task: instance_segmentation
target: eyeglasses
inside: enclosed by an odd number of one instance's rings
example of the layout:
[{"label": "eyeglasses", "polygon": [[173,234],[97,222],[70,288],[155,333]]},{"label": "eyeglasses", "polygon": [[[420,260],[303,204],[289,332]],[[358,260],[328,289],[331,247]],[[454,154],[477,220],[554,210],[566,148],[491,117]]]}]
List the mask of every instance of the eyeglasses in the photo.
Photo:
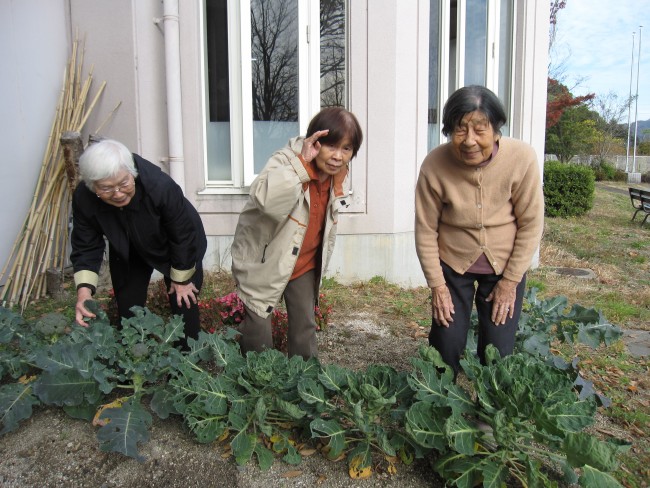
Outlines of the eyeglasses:
[{"label": "eyeglasses", "polygon": [[118,192],[126,193],[130,191],[133,187],[135,183],[134,179],[129,181],[121,182],[118,186],[112,188],[106,189],[107,188],[102,189],[102,188],[96,190],[96,194],[102,196],[110,196]]}]

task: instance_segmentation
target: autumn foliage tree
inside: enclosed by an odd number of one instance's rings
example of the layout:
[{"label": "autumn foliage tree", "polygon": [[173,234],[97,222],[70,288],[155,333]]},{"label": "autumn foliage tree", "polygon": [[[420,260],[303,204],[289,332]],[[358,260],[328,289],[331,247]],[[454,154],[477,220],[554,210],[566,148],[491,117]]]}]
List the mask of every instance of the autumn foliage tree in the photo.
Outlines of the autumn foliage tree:
[{"label": "autumn foliage tree", "polygon": [[548,129],[556,125],[560,120],[563,114],[567,109],[581,105],[595,98],[593,93],[582,96],[574,97],[565,85],[554,79],[548,77],[547,87],[546,129]]}]

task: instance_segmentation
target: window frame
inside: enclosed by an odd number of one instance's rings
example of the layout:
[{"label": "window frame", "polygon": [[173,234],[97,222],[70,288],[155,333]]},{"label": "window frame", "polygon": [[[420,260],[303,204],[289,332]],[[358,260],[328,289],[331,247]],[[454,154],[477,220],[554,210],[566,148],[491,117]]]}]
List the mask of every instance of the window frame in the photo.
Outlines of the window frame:
[{"label": "window frame", "polygon": [[[251,37],[251,0],[227,0],[228,52],[230,95],[229,105],[230,111],[230,146],[231,180],[208,180],[209,153],[205,142],[203,150],[205,188],[201,194],[238,194],[247,193],[251,184],[257,175],[254,171],[253,136],[253,98],[252,90],[243,87],[252,87],[252,64],[242,60],[252,60]],[[311,116],[320,110],[320,0],[296,0],[298,11],[298,103],[298,123],[301,135],[305,133]],[[201,82],[202,120],[203,141],[207,141],[207,127],[209,122],[207,54],[206,37],[206,0],[201,0],[200,17]]]}]

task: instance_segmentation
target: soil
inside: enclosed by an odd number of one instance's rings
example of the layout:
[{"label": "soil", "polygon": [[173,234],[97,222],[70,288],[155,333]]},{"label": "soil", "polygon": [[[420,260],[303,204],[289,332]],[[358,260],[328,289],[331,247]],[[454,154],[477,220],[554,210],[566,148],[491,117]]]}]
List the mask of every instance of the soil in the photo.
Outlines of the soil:
[{"label": "soil", "polygon": [[[354,480],[349,477],[346,461],[332,462],[317,453],[304,459],[299,466],[291,466],[277,459],[270,470],[262,471],[253,463],[240,468],[225,451],[225,446],[215,443],[206,445],[197,443],[178,417],[162,421],[154,417],[150,440],[140,445],[140,451],[145,459],[141,462],[116,453],[101,452],[95,436],[95,428],[90,423],[68,417],[60,408],[38,408],[30,419],[22,423],[17,430],[4,436],[0,441],[0,486],[7,487],[165,487],[290,487],[311,486],[334,487],[397,487],[412,488],[445,486],[432,471],[429,460],[418,460],[410,466],[398,465],[398,473],[391,476],[382,471],[379,462],[370,480]],[[426,342],[425,333],[414,323],[410,324],[365,312],[347,316],[344,321],[332,322],[318,337],[321,363],[336,363],[356,370],[374,363],[388,364],[399,370],[411,369],[407,358],[415,356],[419,345]]]}]

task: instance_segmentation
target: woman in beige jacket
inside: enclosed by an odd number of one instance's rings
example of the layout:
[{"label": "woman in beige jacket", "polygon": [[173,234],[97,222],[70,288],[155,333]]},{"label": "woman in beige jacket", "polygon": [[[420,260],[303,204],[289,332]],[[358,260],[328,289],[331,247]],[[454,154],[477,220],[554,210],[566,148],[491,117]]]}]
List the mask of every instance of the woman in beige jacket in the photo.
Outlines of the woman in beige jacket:
[{"label": "woman in beige jacket", "polygon": [[343,184],[348,173],[348,164],[357,153],[362,141],[362,132],[356,117],[350,112],[340,107],[330,107],[322,110],[311,120],[305,138],[297,137],[290,140],[287,146],[273,154],[251,186],[249,199],[240,215],[231,251],[233,275],[237,284],[238,295],[245,304],[246,314],[239,330],[241,334],[240,346],[243,352],[258,351],[273,347],[271,320],[271,313],[284,295],[288,316],[288,353],[306,358],[317,356],[316,327],[314,311],[321,279],[326,269],[334,246],[339,208],[348,205]]},{"label": "woman in beige jacket", "polygon": [[429,152],[422,164],[416,190],[416,214],[415,233],[417,253],[428,284],[432,291],[432,325],[428,343],[438,349],[444,360],[458,372],[460,358],[465,348],[473,304],[478,312],[478,354],[483,362],[486,345],[492,344],[504,355],[512,353],[525,289],[525,275],[541,239],[544,212],[540,170],[533,148],[524,142],[501,136],[500,128],[506,123],[505,110],[496,95],[483,86],[470,86],[459,89],[450,96],[443,110],[443,132],[451,141]]}]

